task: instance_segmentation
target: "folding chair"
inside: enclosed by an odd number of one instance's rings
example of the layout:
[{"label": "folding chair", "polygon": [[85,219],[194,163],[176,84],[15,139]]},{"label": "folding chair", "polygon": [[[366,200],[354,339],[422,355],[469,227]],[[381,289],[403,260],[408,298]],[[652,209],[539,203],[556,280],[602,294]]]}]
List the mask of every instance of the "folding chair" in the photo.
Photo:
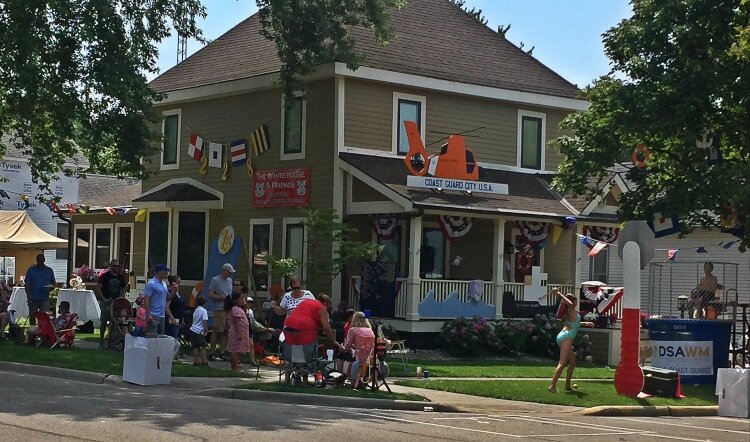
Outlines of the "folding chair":
[{"label": "folding chair", "polygon": [[35,346],[39,347],[43,343],[51,348],[53,348],[59,345],[64,346],[68,346],[72,345],[75,335],[73,326],[77,318],[77,314],[71,314],[67,324],[64,329],[59,330],[55,330],[50,317],[46,312],[35,312],[34,316],[36,318],[39,329],[39,339]]},{"label": "folding chair", "polygon": [[373,355],[369,358],[369,386],[372,391],[380,390],[378,389],[384,385],[390,394],[392,392],[386,380],[386,374],[382,373],[380,368],[385,358],[387,346],[388,345],[385,339],[380,338],[376,339]]},{"label": "folding chair", "polygon": [[387,343],[386,354],[396,354],[400,355],[402,365],[407,368],[408,364],[408,354],[409,350],[406,348],[404,340],[399,340],[395,341],[390,341]]}]

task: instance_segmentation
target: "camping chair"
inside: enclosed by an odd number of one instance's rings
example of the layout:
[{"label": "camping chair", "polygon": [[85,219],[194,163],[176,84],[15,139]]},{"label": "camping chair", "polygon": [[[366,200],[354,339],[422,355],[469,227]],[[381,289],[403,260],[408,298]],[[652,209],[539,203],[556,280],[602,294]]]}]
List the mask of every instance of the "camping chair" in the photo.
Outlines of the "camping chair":
[{"label": "camping chair", "polygon": [[[284,342],[280,341],[279,345],[283,359],[286,364],[279,366],[279,382],[281,382],[282,373],[287,378],[292,386],[302,382],[303,377],[306,379],[308,375],[315,373],[315,360],[317,356],[317,344],[315,340],[310,343],[301,345],[286,343],[287,338],[301,333],[293,330],[287,329],[283,331],[285,338]],[[310,332],[303,332],[306,336]]]},{"label": "camping chair", "polygon": [[387,372],[385,369],[387,366],[385,362],[386,350],[388,345],[386,340],[382,338],[377,338],[375,344],[372,356],[370,357],[368,362],[369,382],[369,388],[373,391],[379,390],[381,386],[385,386],[388,392],[392,392],[386,380]]},{"label": "camping chair", "polygon": [[68,321],[63,329],[57,331],[54,327],[50,317],[46,312],[35,312],[35,316],[39,329],[39,339],[36,345],[38,347],[43,343],[51,348],[58,346],[72,346],[75,336],[74,326],[77,318],[77,314],[71,314]]}]

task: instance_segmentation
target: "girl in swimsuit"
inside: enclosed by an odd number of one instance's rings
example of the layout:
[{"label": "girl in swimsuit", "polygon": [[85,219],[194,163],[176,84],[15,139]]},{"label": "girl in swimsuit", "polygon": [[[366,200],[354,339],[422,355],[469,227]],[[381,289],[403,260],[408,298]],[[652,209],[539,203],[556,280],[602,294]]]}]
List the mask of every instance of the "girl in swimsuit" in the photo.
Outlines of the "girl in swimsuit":
[{"label": "girl in swimsuit", "polygon": [[574,295],[570,294],[563,295],[556,287],[551,291],[560,296],[564,310],[563,314],[564,326],[556,338],[557,342],[560,347],[560,358],[550,385],[547,390],[555,394],[557,392],[556,385],[558,380],[561,375],[564,368],[567,367],[567,372],[565,386],[565,391],[572,391],[576,389],[577,385],[571,383],[573,373],[576,363],[576,354],[573,348],[573,341],[576,336],[580,326],[594,327],[592,322],[581,322],[580,314],[576,311],[577,299]]}]

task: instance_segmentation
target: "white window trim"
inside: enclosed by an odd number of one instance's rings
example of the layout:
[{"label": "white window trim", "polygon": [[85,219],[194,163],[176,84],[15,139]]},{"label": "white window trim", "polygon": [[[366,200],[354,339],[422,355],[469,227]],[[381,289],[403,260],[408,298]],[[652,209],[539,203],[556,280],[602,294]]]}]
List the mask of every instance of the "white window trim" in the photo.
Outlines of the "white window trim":
[{"label": "white window trim", "polygon": [[[172,209],[167,209],[165,210],[149,210],[147,213],[147,217],[145,221],[145,245],[144,266],[143,275],[147,276],[149,271],[148,267],[150,224],[150,218],[152,213],[161,213],[166,212],[168,215],[168,220],[167,259],[171,261],[171,254],[170,252],[172,244],[172,230],[171,215]],[[170,262],[164,264],[171,267]]]},{"label": "white window trim", "polygon": [[282,93],[281,104],[281,121],[280,128],[281,126],[280,149],[280,160],[284,161],[289,160],[297,160],[305,158],[306,144],[306,107],[307,101],[305,95],[300,91],[293,92],[294,98],[301,98],[302,108],[301,140],[301,153],[295,153],[287,154],[284,152],[285,146],[285,106],[286,98]]},{"label": "white window trim", "polygon": [[398,125],[399,107],[399,100],[407,100],[417,102],[419,102],[421,107],[420,112],[420,133],[423,144],[425,144],[426,124],[426,96],[421,96],[395,92],[393,93],[392,128],[392,149],[391,153],[402,158],[406,155],[398,153],[398,134],[400,129]]},{"label": "white window trim", "polygon": [[[209,211],[205,209],[173,209],[170,215],[171,217],[169,225],[170,227],[169,258],[172,264],[170,267],[172,270],[171,274],[175,275],[179,275],[178,260],[177,261],[179,238],[179,214],[182,212],[196,212],[205,214],[204,241],[204,258],[202,274],[205,276],[207,265],[208,256],[210,252],[208,234],[209,236]],[[180,281],[188,285],[196,285],[200,280],[184,279]]]},{"label": "white window trim", "polygon": [[[445,250],[444,251],[444,271],[445,273],[442,280],[446,280],[450,279],[451,243],[448,239],[444,237]],[[438,223],[434,221],[422,221],[422,230],[421,234],[424,239],[424,233],[425,229],[435,230],[441,231],[440,227]],[[420,242],[423,246],[425,241],[422,240]],[[417,275],[419,275],[419,269],[417,269]],[[429,280],[427,277],[425,280]]]},{"label": "white window trim", "polygon": [[[606,253],[606,264],[604,281],[605,285],[609,283],[610,269],[610,259],[609,248],[601,251]],[[589,257],[589,267],[588,272],[589,280],[600,280],[594,277],[594,273],[595,269],[594,268],[594,262],[596,258],[601,255],[597,255],[595,256]]]},{"label": "white window trim", "polygon": [[[89,252],[85,264],[91,266],[92,261],[92,257],[93,229],[93,224],[74,224],[73,240],[77,243],[77,231],[82,230],[89,230],[89,247],[88,245]],[[72,264],[73,268],[80,268],[75,266],[76,261],[77,249],[76,244],[74,244],[72,252]]]},{"label": "white window trim", "polygon": [[[287,236],[287,225],[303,224],[303,263],[301,267],[302,269],[303,279],[305,283],[307,278],[306,267],[308,249],[307,245],[308,237],[308,229],[304,225],[304,218],[298,217],[291,218],[283,218],[282,229],[282,244],[281,255],[283,258],[287,258],[286,254]],[[279,282],[284,286],[284,278],[282,277]]]},{"label": "white window trim", "polygon": [[384,214],[405,212],[405,209],[397,203],[390,200],[384,201],[361,201],[357,202],[353,201],[353,174],[346,174],[346,214],[377,214],[382,213]]},{"label": "white window trim", "polygon": [[[248,261],[251,265],[249,272],[250,276],[254,278],[252,274],[252,264],[254,258],[252,254],[254,244],[252,243],[254,236],[254,225],[269,225],[269,254],[273,254],[274,219],[270,218],[265,219],[250,219],[249,224],[249,234]],[[268,266],[269,274],[267,284],[269,288],[273,283],[272,267],[270,263]],[[265,297],[270,297],[269,291],[259,291],[256,293]],[[287,232],[285,228],[283,232]],[[248,280],[248,285],[251,283]]]},{"label": "white window trim", "polygon": [[545,171],[546,151],[546,114],[542,113],[524,110],[518,110],[517,131],[517,167],[526,170],[537,170],[522,167],[522,123],[523,117],[537,118],[541,119],[541,138],[540,167],[539,171]]},{"label": "white window trim", "polygon": [[133,261],[134,229],[134,223],[115,223],[114,226],[115,233],[114,237],[115,245],[114,256],[120,257],[120,252],[119,248],[120,244],[119,238],[120,232],[120,228],[125,228],[129,227],[131,232],[130,237],[130,261],[126,268],[125,263],[120,263],[123,269],[126,269],[133,272]]},{"label": "white window trim", "polygon": [[[174,109],[162,112],[163,119],[162,124],[162,144],[160,166],[160,170],[175,170],[179,169],[180,160],[181,130],[181,109]],[[176,164],[165,165],[164,162],[164,143],[163,145],[165,130],[165,125],[166,117],[176,115],[178,118],[177,131]]]},{"label": "white window trim", "polygon": [[96,229],[109,229],[110,231],[109,252],[109,256],[106,263],[108,263],[112,260],[112,256],[114,248],[114,239],[113,224],[107,223],[98,223],[93,225],[92,240],[89,244],[93,244],[90,254],[91,258],[91,262],[94,263],[96,256],[96,249],[98,245],[96,238]]}]

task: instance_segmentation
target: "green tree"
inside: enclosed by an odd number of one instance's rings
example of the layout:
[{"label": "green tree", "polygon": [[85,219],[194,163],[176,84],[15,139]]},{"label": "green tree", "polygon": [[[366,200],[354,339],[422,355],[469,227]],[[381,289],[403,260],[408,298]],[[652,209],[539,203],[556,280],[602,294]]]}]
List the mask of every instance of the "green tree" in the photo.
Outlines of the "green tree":
[{"label": "green tree", "polygon": [[[270,265],[274,275],[287,277],[295,273],[300,266],[304,266],[305,272],[305,277],[308,287],[313,287],[325,290],[329,290],[331,281],[344,270],[347,266],[360,264],[376,255],[379,249],[379,244],[371,242],[357,241],[351,238],[358,230],[340,222],[336,209],[303,209],[303,222],[306,232],[307,259],[303,261],[290,258],[277,258],[271,255],[265,258]],[[336,254],[331,258],[331,253],[334,243],[336,247]]]},{"label": "green tree", "polygon": [[[170,35],[171,27],[187,38],[203,39],[194,19],[206,16],[200,0],[7,0],[0,2],[0,132],[12,136],[12,143],[29,157],[32,176],[42,189],[49,191],[49,184],[54,174],[74,172],[64,169],[65,160],[80,153],[90,162],[90,167],[82,171],[143,178],[147,175],[147,166],[140,158],[148,158],[159,144],[158,120],[151,110],[152,104],[162,98],[147,85],[146,73],[156,73],[157,43]],[[393,36],[388,24],[388,9],[403,7],[407,0],[256,0],[265,36],[275,42],[282,65],[280,75],[281,83],[287,93],[318,65],[338,59],[354,70],[364,57],[356,49],[349,32],[353,26],[371,28],[377,40],[385,43]],[[0,143],[0,158],[5,155],[6,147]]]},{"label": "green tree", "polygon": [[[199,0],[61,0],[57,1],[25,0],[7,0],[0,3],[0,132],[12,136],[11,142],[28,156],[33,178],[46,191],[53,175],[72,172],[63,170],[66,159],[82,153],[90,163],[90,171],[125,176],[145,176],[140,159],[148,156],[158,135],[150,129],[155,120],[150,107],[160,96],[148,87],[145,74],[156,72],[157,43],[170,35],[170,25],[184,36],[202,38],[194,19],[206,15]],[[6,146],[0,144],[0,157],[5,156]]]},{"label": "green tree", "polygon": [[357,69],[364,56],[355,50],[355,42],[349,33],[351,27],[364,27],[372,30],[376,39],[385,45],[394,35],[388,24],[388,10],[401,8],[406,4],[406,0],[293,0],[255,0],[258,4],[263,36],[275,43],[281,64],[280,80],[288,97],[304,75],[311,74],[316,66],[333,61],[342,61],[351,69]]},{"label": "green tree", "polygon": [[[605,51],[612,63],[612,70],[583,91],[583,95],[591,104],[589,110],[569,115],[560,126],[568,132],[554,141],[565,157],[554,183],[557,189],[570,194],[594,196],[613,165],[620,164],[628,168],[627,178],[635,186],[621,198],[619,215],[623,220],[649,219],[657,212],[680,216],[683,232],[688,233],[695,225],[732,227],[734,233],[742,239],[741,251],[750,245],[750,69],[748,29],[750,14],[747,0],[634,0],[633,15],[604,34]],[[650,160],[645,168],[633,167],[631,163],[633,150],[642,143],[650,149]],[[709,161],[709,144],[720,147],[722,161]]]}]

